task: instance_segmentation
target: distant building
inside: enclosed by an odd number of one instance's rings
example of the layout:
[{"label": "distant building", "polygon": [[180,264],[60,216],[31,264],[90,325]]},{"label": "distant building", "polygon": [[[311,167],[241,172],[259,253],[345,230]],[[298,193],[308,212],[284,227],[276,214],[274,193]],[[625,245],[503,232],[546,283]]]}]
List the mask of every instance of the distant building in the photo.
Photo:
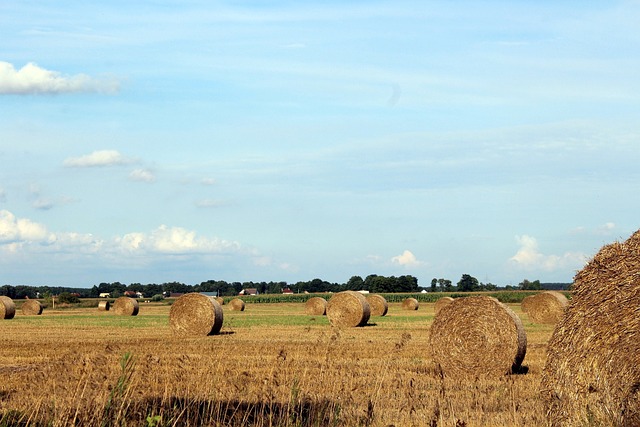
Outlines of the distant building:
[{"label": "distant building", "polygon": [[295,293],[288,287],[285,287],[282,291],[282,294],[291,294]]},{"label": "distant building", "polygon": [[110,293],[106,292],[108,293],[100,293],[99,296],[101,298],[108,298],[110,297]]},{"label": "distant building", "polygon": [[239,295],[257,295],[258,293],[257,289],[255,288],[246,288],[248,289],[244,289],[239,292]]}]

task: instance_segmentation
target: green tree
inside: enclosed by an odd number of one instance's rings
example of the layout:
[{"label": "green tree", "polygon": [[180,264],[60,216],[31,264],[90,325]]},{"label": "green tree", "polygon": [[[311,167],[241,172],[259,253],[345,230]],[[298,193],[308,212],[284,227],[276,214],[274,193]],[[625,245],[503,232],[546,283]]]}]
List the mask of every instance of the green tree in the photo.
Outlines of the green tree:
[{"label": "green tree", "polygon": [[518,288],[522,290],[540,290],[543,288],[542,287],[539,280],[536,280],[532,282],[526,279],[524,280],[518,284]]},{"label": "green tree", "polygon": [[458,291],[463,292],[471,292],[480,290],[479,281],[474,277],[467,274],[463,274],[460,280],[457,284]]}]

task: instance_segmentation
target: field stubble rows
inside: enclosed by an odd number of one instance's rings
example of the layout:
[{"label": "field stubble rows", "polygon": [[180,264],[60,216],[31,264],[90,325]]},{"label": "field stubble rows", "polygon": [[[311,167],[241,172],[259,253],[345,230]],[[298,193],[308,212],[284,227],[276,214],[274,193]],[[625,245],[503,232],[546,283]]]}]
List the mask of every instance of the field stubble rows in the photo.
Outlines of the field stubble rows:
[{"label": "field stubble rows", "polygon": [[168,305],[142,305],[138,317],[122,317],[93,309],[47,310],[40,316],[16,316],[12,321],[1,321],[2,339],[0,350],[0,409],[6,425],[105,425],[326,426],[538,426],[546,424],[538,388],[552,326],[532,324],[517,304],[509,305],[523,320],[529,341],[525,358],[528,374],[507,376],[493,380],[474,378],[462,382],[440,377],[431,359],[428,341],[435,305],[422,303],[418,311],[404,311],[399,303],[391,303],[386,317],[372,317],[367,326],[360,328],[332,328],[325,317],[304,315],[304,303],[248,304],[245,312],[233,312],[224,307],[224,323],[220,336],[179,338],[172,334],[168,322]]}]

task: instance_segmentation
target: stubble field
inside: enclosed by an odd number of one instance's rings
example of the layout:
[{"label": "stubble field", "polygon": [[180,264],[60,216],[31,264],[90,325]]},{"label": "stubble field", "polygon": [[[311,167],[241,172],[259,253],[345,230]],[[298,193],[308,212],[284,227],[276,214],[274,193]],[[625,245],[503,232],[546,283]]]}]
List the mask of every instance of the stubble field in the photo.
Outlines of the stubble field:
[{"label": "stubble field", "polygon": [[538,388],[546,356],[546,345],[554,326],[532,324],[517,304],[508,304],[522,318],[527,334],[526,374],[512,375],[493,380],[470,378],[463,382],[440,377],[430,357],[428,340],[435,304],[422,303],[417,311],[402,310],[400,303],[390,303],[387,317],[372,317],[366,327],[333,329],[324,316],[305,316],[304,303],[252,304],[248,298],[245,312],[233,312],[225,305],[221,335],[204,337],[175,337],[168,324],[170,306],[141,303],[137,317],[121,317],[94,308],[47,310],[40,316],[25,316],[18,312],[13,320],[0,320],[0,425],[95,426],[119,425],[134,426],[417,426],[546,426],[546,422]]}]

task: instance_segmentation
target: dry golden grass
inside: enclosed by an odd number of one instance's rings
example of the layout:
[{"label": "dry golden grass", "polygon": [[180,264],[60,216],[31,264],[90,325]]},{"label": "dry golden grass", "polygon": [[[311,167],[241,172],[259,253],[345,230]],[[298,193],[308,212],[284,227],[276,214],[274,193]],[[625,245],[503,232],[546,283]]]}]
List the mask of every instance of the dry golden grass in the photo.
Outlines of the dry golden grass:
[{"label": "dry golden grass", "polygon": [[427,426],[542,426],[546,424],[538,388],[552,326],[532,324],[517,304],[509,306],[523,318],[529,342],[524,365],[530,367],[527,375],[508,375],[495,380],[454,381],[439,377],[429,355],[429,330],[434,314],[434,304],[423,303],[420,311],[403,311],[400,303],[389,303],[388,316],[375,318],[364,328],[333,328],[325,317],[307,317],[304,304],[255,304],[243,313],[224,308],[225,321],[219,336],[177,337],[170,332],[168,306],[144,305],[138,317],[121,317],[93,309],[46,310],[41,317],[16,316],[13,320],[1,321],[0,370],[0,425],[66,425],[189,426]]}]

